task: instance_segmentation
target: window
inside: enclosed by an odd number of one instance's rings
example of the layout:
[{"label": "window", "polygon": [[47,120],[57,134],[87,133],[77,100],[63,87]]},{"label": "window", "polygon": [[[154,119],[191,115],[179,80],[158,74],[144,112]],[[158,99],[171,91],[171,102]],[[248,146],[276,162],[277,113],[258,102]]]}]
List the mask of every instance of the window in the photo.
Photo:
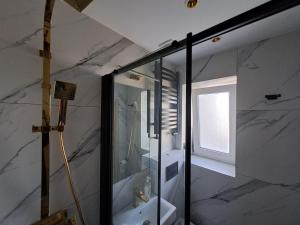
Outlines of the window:
[{"label": "window", "polygon": [[204,94],[197,95],[198,99],[197,111],[199,120],[198,121],[199,133],[197,138],[199,139],[199,147],[206,149],[209,149],[225,153],[229,153],[229,92],[218,92],[220,93]]},{"label": "window", "polygon": [[231,164],[235,164],[235,146],[236,114],[236,76],[229,77],[194,83],[193,84],[192,96],[193,118],[193,151],[194,155]]}]

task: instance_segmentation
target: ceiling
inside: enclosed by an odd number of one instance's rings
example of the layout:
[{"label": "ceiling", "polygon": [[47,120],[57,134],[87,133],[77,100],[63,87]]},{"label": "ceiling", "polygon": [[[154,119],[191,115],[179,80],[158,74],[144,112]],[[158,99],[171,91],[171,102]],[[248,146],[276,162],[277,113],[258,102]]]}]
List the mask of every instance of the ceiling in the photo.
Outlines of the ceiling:
[{"label": "ceiling", "polygon": [[189,9],[185,7],[184,0],[93,0],[93,2],[82,12],[110,28],[150,51],[153,51],[159,48],[159,44],[171,38],[174,40],[180,40],[184,38],[188,32],[197,33],[230,18],[268,1],[266,0],[200,0],[197,7],[193,9]]},{"label": "ceiling", "polygon": [[[184,0],[95,0],[82,12],[97,21],[107,26],[149,51],[153,51],[160,48],[160,44],[168,40],[180,40],[184,38],[188,32],[197,33],[268,1],[265,0],[228,0],[224,1],[216,0],[200,0],[197,7],[193,9],[187,9],[184,4]],[[221,41],[215,44],[210,41],[200,44],[193,50],[195,59],[201,57],[221,51],[275,36],[295,30],[300,29],[300,6],[268,18],[264,20],[248,26],[221,37]],[[181,64],[184,59],[184,53],[179,53],[169,57],[168,60],[176,64]]]}]

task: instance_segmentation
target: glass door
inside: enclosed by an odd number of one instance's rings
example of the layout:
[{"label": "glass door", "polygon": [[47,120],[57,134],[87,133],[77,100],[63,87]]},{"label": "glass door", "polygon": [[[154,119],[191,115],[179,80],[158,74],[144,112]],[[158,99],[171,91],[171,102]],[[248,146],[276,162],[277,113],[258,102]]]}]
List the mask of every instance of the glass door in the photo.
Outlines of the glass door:
[{"label": "glass door", "polygon": [[123,74],[118,75],[114,77],[114,108],[113,119],[114,123],[113,128],[113,225],[135,224],[139,225],[148,224],[157,224],[158,210],[159,181],[158,177],[159,167],[159,145],[160,129],[157,117],[160,105],[157,101],[156,97],[160,87],[160,81],[155,72],[155,63],[153,62],[134,69]]}]

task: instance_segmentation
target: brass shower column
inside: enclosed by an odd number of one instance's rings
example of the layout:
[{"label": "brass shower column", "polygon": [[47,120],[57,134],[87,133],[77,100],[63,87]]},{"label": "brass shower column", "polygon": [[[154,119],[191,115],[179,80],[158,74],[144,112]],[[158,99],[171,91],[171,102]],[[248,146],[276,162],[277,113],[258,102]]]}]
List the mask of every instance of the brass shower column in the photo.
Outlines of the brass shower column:
[{"label": "brass shower column", "polygon": [[55,0],[46,0],[46,3],[44,17],[44,21],[43,38],[44,36],[43,45],[43,49],[42,53],[43,59],[43,70],[42,93],[42,147],[42,162],[41,185],[41,219],[45,218],[49,216],[49,176],[50,178],[49,170],[50,154],[49,156],[50,144],[50,139],[49,134],[51,130],[50,122],[51,114],[51,97],[50,93],[51,89],[50,79],[51,61],[50,43],[51,41],[51,20],[53,12],[54,4]]},{"label": "brass shower column", "polygon": [[[42,132],[42,156],[41,189],[41,219],[46,219],[49,215],[49,196],[50,166],[50,134],[51,130],[57,130],[59,127],[51,127],[50,123],[51,115],[51,84],[50,82],[51,70],[51,22],[55,0],[46,0],[44,15],[43,36],[43,50],[40,50],[40,56],[43,57],[43,68],[42,91],[42,126],[33,126],[32,129],[33,132]],[[92,0],[65,0],[69,5],[75,9],[80,12],[87,7]]]}]

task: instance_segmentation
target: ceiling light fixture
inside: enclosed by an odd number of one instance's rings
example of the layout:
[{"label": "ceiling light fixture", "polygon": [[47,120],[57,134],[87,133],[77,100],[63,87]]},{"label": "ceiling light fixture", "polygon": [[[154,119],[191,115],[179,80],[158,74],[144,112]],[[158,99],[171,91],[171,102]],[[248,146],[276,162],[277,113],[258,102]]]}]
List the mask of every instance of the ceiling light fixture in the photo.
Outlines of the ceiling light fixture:
[{"label": "ceiling light fixture", "polygon": [[195,8],[197,6],[198,0],[185,0],[185,4],[187,8]]},{"label": "ceiling light fixture", "polygon": [[221,39],[220,37],[214,37],[212,40],[213,43],[219,42]]}]

